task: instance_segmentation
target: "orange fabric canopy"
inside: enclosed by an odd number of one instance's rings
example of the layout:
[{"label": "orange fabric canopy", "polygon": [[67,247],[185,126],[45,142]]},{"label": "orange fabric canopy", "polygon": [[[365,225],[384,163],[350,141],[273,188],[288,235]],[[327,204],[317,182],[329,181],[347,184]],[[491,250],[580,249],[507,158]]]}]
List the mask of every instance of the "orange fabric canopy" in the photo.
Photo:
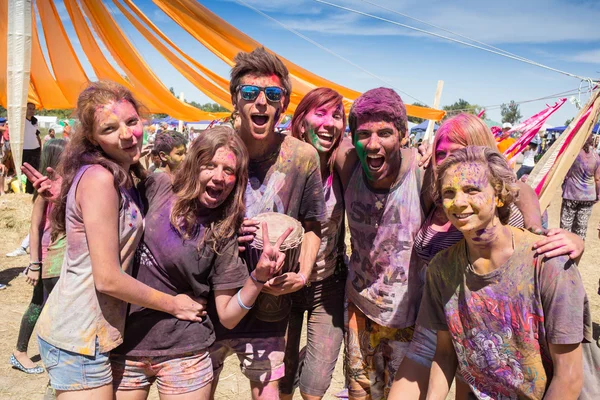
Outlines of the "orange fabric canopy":
[{"label": "orange fabric canopy", "polygon": [[[230,113],[208,113],[179,100],[164,85],[125,35],[103,2],[95,0],[63,0],[81,46],[97,77],[115,81],[129,88],[140,101],[152,112],[166,113],[175,118],[189,121],[222,118]],[[34,17],[33,29],[31,79],[29,99],[41,107],[50,109],[75,107],[78,94],[89,81],[61,21],[53,0],[37,0],[36,5],[42,26],[52,71],[43,54]],[[153,0],[156,5],[196,39],[230,66],[234,64],[234,56],[241,51],[250,51],[262,45],[211,12],[195,0]],[[132,0],[113,0],[121,12],[146,40],[160,52],[175,69],[210,98],[225,108],[232,109],[228,80],[210,70],[184,52],[149,20]],[[344,96],[344,102],[347,110],[360,93],[325,79],[285,59],[280,57],[289,69],[293,87],[288,112],[292,113],[305,94],[317,87],[331,87]],[[8,0],[0,0],[0,104],[6,105],[6,53]],[[407,105],[407,114],[428,119],[439,120],[445,115],[445,111]],[[100,46],[90,28],[94,29],[95,33],[125,74],[120,73],[104,55]]]}]

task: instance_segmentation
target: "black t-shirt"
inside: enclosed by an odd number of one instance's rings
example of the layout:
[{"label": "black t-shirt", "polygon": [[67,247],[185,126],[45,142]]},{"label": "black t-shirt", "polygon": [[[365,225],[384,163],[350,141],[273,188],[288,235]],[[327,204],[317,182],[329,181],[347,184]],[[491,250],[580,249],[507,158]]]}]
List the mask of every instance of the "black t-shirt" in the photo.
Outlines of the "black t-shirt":
[{"label": "black t-shirt", "polygon": [[[146,205],[145,229],[144,238],[136,254],[136,278],[150,287],[171,295],[184,294],[207,298],[213,296],[210,291],[233,289],[243,286],[248,277],[247,267],[238,255],[237,237],[232,237],[228,244],[219,250],[219,256],[214,252],[210,244],[203,245],[198,252],[198,244],[204,237],[205,230],[202,225],[193,240],[184,240],[170,222],[170,215],[175,199],[169,175],[165,173],[158,173],[150,176],[141,186],[140,190]],[[214,341],[214,329],[210,317],[205,318],[201,323],[179,320],[169,314],[131,304],[126,324],[124,343],[113,352],[120,354],[126,354],[132,356],[168,356],[197,351],[209,347]]]},{"label": "black t-shirt", "polygon": [[[246,216],[250,218],[265,212],[275,212],[282,213],[297,219],[301,222],[308,221],[326,221],[326,210],[318,155],[316,150],[310,145],[290,136],[280,135],[281,144],[278,150],[264,160],[259,162],[251,160],[249,164],[249,181],[245,192]],[[240,322],[233,330],[227,330],[215,320],[215,328],[217,339],[283,336],[287,327],[287,315],[282,315],[282,320],[275,322],[264,322],[255,317],[257,305]],[[209,299],[209,314],[215,316],[216,312],[213,299]],[[247,265],[250,270],[254,269],[254,265]]]}]

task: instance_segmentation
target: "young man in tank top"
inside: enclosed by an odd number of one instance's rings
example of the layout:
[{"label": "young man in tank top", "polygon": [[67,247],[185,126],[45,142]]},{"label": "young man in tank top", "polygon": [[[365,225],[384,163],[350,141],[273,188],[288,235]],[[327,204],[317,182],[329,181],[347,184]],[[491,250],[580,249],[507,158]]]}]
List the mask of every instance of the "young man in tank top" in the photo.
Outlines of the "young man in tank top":
[{"label": "young man in tank top", "polygon": [[[253,399],[279,399],[277,380],[284,376],[285,335],[291,303],[289,295],[305,286],[312,271],[320,245],[321,221],[325,219],[325,205],[317,151],[310,145],[290,136],[280,134],[275,131],[279,118],[285,111],[289,103],[291,86],[288,70],[279,59],[262,48],[258,48],[250,53],[240,53],[235,57],[236,64],[231,71],[230,90],[235,112],[239,115],[236,119],[236,128],[247,148],[250,156],[248,185],[246,191],[246,220],[242,229],[241,242],[252,243],[257,225],[250,219],[266,211],[282,213],[297,219],[301,222],[305,230],[299,261],[299,273],[287,273],[272,279],[266,284],[253,309],[233,330],[228,330],[218,324],[218,318],[214,318],[217,340],[210,350],[215,375],[213,390],[216,386],[225,358],[232,353],[237,353],[243,373],[250,381]],[[209,313],[215,313],[214,305],[209,303]]]},{"label": "young man in tank top", "polygon": [[[352,252],[346,289],[348,304],[346,327],[346,367],[349,384],[349,397],[353,399],[381,399],[387,396],[397,370],[413,338],[415,322],[423,288],[422,277],[424,267],[413,251],[413,240],[422,223],[423,213],[420,196],[422,181],[418,155],[415,149],[400,148],[407,131],[406,109],[399,95],[390,89],[378,88],[366,92],[354,102],[349,117],[352,143],[348,140],[343,141],[336,163],[344,186],[346,210],[351,237]],[[430,362],[433,357],[433,353],[423,356],[423,362]]]}]

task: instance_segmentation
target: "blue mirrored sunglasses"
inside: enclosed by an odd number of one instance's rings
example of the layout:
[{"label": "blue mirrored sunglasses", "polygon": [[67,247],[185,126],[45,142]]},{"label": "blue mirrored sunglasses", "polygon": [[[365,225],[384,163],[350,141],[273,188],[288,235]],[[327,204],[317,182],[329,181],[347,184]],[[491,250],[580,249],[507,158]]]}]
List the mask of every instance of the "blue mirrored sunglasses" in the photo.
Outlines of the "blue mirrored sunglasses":
[{"label": "blue mirrored sunglasses", "polygon": [[239,85],[238,90],[240,93],[243,100],[250,101],[254,101],[259,97],[260,92],[264,92],[267,100],[271,102],[279,102],[285,93],[284,89],[276,86],[262,87],[257,86],[253,85]]}]

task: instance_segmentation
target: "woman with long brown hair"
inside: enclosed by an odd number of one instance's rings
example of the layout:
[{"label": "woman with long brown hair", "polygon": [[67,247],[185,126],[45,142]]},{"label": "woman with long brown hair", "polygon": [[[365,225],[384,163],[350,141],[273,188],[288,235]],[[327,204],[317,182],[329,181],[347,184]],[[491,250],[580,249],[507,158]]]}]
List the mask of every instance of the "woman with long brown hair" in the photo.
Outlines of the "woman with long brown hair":
[{"label": "woman with long brown hair", "polygon": [[[335,155],[346,127],[346,118],[342,96],[331,88],[317,88],[308,93],[299,104],[292,118],[292,135],[297,138],[310,144],[318,151],[322,181],[325,196],[326,218],[321,224],[321,244],[311,275],[306,277],[307,285],[297,292],[292,293],[292,307],[287,334],[285,358],[285,376],[280,382],[280,392],[283,399],[291,398],[297,381],[303,398],[316,399],[322,398],[329,387],[343,338],[344,308],[344,300],[346,277],[344,234],[344,206],[341,182],[334,168]],[[308,327],[307,346],[304,352],[304,357],[300,357],[300,340],[305,313],[308,313]]]},{"label": "woman with long brown hair", "polygon": [[[166,173],[153,174],[142,184],[141,192],[147,209],[144,238],[137,251],[138,269],[136,276],[138,280],[166,294],[192,293],[199,297],[207,297],[213,292],[218,318],[223,326],[231,330],[252,307],[263,286],[283,265],[284,254],[279,251],[279,246],[290,233],[289,228],[274,246],[269,245],[267,225],[262,226],[265,247],[256,267],[250,275],[244,263],[239,256],[236,233],[241,225],[245,211],[244,195],[248,178],[248,153],[242,141],[231,127],[222,125],[208,130],[192,142],[185,159],[179,167],[173,179]],[[179,399],[208,399],[210,395],[213,370],[208,348],[215,340],[213,325],[209,316],[200,323],[181,321],[160,311],[132,305],[127,320],[124,343],[113,352],[112,362],[117,400],[146,398],[151,385],[156,380],[161,398],[175,395]]]},{"label": "woman with long brown hair", "polygon": [[[64,153],[58,172],[62,179],[62,187],[51,216],[53,237],[66,233],[67,243],[64,262],[59,281],[52,292],[38,321],[38,334],[40,353],[58,399],[112,398],[112,374],[109,353],[123,341],[125,318],[128,303],[159,310],[185,320],[200,321],[202,306],[186,295],[171,296],[153,289],[134,279],[128,274],[135,250],[142,236],[143,220],[137,194],[133,184],[134,174],[140,176],[139,158],[142,140],[141,106],[127,89],[113,82],[102,81],[91,84],[79,95],[76,112],[79,123]],[[44,188],[44,178],[35,181],[36,188]]]}]

